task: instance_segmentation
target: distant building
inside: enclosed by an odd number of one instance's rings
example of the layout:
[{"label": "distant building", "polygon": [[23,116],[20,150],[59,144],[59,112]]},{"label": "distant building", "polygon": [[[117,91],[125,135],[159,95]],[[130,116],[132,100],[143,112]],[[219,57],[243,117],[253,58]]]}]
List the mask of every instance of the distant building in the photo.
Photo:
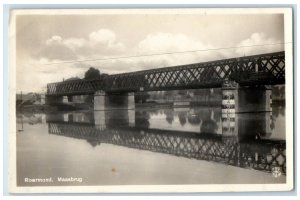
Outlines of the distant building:
[{"label": "distant building", "polygon": [[19,105],[39,105],[44,104],[45,97],[44,96],[44,95],[37,93],[27,93],[23,94],[16,94],[16,104]]}]

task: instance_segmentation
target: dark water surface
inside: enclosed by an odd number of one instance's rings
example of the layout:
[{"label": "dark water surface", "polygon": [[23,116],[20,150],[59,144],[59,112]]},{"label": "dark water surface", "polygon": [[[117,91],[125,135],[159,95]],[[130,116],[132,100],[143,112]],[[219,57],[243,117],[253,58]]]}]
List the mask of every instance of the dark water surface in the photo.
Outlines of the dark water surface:
[{"label": "dark water surface", "polygon": [[[17,182],[18,186],[43,185],[87,185],[152,184],[170,184],[247,183],[284,183],[286,175],[285,156],[285,108],[281,106],[273,106],[273,112],[237,114],[234,120],[226,121],[221,111],[221,107],[205,107],[158,109],[145,109],[110,111],[98,111],[92,112],[84,111],[78,112],[43,114],[17,113]],[[280,177],[274,177],[274,170],[280,171]]]}]

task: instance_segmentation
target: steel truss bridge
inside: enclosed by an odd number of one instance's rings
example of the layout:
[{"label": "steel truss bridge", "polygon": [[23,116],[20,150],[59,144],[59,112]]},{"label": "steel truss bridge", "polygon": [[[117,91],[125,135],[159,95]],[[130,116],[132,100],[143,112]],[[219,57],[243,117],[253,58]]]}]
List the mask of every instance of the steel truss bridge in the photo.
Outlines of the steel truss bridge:
[{"label": "steel truss bridge", "polygon": [[132,148],[168,154],[195,159],[211,161],[245,168],[250,168],[262,171],[271,172],[274,167],[281,169],[284,175],[286,172],[286,150],[285,141],[260,140],[239,142],[236,137],[225,137],[215,134],[203,134],[178,131],[164,130],[163,133],[158,129],[152,129],[133,127],[127,127],[103,129],[101,130],[94,127],[96,125],[84,123],[56,122],[48,122],[48,130],[49,134],[53,134],[87,140],[90,144],[94,146],[106,143]]},{"label": "steel truss bridge", "polygon": [[49,83],[47,86],[47,96],[54,96],[92,94],[100,90],[107,92],[127,92],[150,91],[172,90],[210,88],[215,87],[221,87],[224,81],[228,80],[232,80],[242,85],[266,85],[285,84],[285,52],[277,52],[273,53],[235,58],[206,62],[179,66],[154,69],[120,74],[110,75],[97,80],[80,80],[66,81],[54,83]]}]

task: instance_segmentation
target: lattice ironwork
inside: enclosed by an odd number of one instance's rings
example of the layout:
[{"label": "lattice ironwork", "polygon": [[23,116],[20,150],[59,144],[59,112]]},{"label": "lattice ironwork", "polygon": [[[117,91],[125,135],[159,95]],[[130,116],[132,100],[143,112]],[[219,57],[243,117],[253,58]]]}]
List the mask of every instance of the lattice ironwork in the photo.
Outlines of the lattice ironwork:
[{"label": "lattice ironwork", "polygon": [[92,94],[96,91],[101,90],[103,90],[105,84],[104,79],[100,79],[102,80],[74,80],[59,82],[55,83],[47,84],[47,95],[53,95],[51,96],[59,95],[57,96],[66,95],[75,95]]},{"label": "lattice ironwork", "polygon": [[207,62],[194,64],[163,68],[127,73],[112,75],[105,77],[100,80],[87,81],[81,80],[52,83],[47,85],[47,95],[53,95],[84,94],[93,93],[98,90],[103,90],[107,92],[127,92],[148,91],[190,89],[214,87],[221,87],[224,80],[233,80],[241,84],[248,85],[257,85],[266,84],[270,85],[275,84],[283,84],[285,81],[285,59],[284,52],[273,53],[251,56]]},{"label": "lattice ironwork", "polygon": [[93,144],[107,143],[155,152],[159,152],[179,156],[196,159],[212,161],[245,168],[251,168],[262,171],[271,172],[273,167],[279,167],[283,173],[286,173],[285,141],[269,141],[263,140],[252,142],[238,142],[236,137],[222,137],[218,135],[206,135],[177,131],[164,130],[161,134],[161,130],[151,129],[142,129],[131,127],[127,127],[101,130],[97,129],[92,125],[88,125],[65,123],[48,123],[49,133],[64,136],[84,139]]}]

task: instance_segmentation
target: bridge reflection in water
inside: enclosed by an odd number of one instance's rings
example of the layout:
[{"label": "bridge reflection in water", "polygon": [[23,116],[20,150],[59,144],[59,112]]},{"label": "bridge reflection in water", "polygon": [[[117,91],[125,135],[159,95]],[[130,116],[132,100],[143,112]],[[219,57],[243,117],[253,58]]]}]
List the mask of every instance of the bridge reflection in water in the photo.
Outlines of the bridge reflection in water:
[{"label": "bridge reflection in water", "polygon": [[[286,172],[286,149],[284,140],[276,140],[267,138],[272,121],[270,117],[271,112],[260,113],[260,118],[256,115],[247,115],[247,117],[240,116],[235,122],[234,128],[228,129],[224,128],[225,123],[221,122],[221,112],[217,112],[213,110],[207,112],[200,117],[196,112],[186,112],[183,117],[183,112],[177,112],[180,120],[184,118],[190,122],[200,125],[200,129],[196,132],[172,130],[164,130],[156,128],[150,128],[149,124],[149,112],[143,111],[126,111],[114,112],[102,111],[87,113],[76,113],[56,115],[47,115],[46,118],[48,125],[48,133],[87,140],[92,146],[96,146],[102,143],[106,143],[155,152],[163,153],[195,159],[211,161],[244,168],[250,168],[261,171],[270,172],[276,167],[280,169],[284,175]],[[166,116],[168,123],[173,122],[167,112],[161,111],[152,111],[155,112],[163,112]],[[218,132],[217,124],[221,124],[222,128]],[[248,127],[256,127],[256,130]],[[231,130],[232,134],[228,134]]]}]

